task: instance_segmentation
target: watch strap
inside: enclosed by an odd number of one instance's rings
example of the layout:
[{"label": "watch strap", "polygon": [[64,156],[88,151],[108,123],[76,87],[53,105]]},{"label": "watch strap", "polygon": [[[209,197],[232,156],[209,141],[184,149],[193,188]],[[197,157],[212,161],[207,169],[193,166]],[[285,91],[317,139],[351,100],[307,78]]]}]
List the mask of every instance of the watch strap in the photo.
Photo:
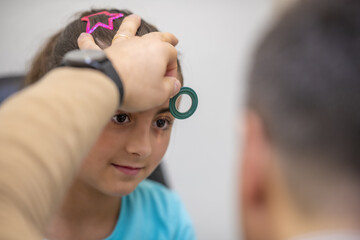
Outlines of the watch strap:
[{"label": "watch strap", "polygon": [[106,61],[102,62],[101,67],[98,69],[100,70],[113,80],[113,81],[116,85],[119,91],[120,97],[120,102],[118,103],[122,104],[124,95],[124,90],[122,82],[120,77],[118,73],[117,73],[110,60],[107,59]]}]

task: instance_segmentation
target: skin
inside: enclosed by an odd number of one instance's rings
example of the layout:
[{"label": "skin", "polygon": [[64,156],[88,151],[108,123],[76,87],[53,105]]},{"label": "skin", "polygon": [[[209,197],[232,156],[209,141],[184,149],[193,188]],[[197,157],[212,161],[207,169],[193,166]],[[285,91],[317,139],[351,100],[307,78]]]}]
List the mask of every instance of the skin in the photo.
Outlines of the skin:
[{"label": "skin", "polygon": [[[46,232],[45,227],[54,213],[65,193],[68,188],[68,184],[74,177],[76,170],[82,161],[84,154],[90,149],[107,120],[116,108],[119,99],[115,85],[104,75],[92,70],[65,68],[52,70],[39,83],[18,93],[1,106],[1,135],[3,140],[0,148],[1,156],[7,156],[1,163],[2,176],[0,185],[2,194],[0,224],[0,231],[1,239],[36,239],[42,239]],[[121,109],[134,112],[145,111],[159,106],[179,91],[181,84],[175,77],[177,56],[175,46],[177,41],[173,34],[163,34],[152,34],[145,37],[124,39],[118,38],[115,45],[107,50],[108,57],[112,60],[115,67],[122,75],[124,85],[127,92]],[[93,239],[100,234],[96,230],[106,231],[102,224],[111,223],[111,215],[106,214],[112,205],[103,205],[104,209],[94,209],[88,212],[83,210],[101,200],[106,199],[111,203],[114,198],[101,198],[102,194],[97,195],[99,199],[90,202],[82,196],[88,196],[85,188],[74,200],[74,213],[81,213],[74,221],[87,215],[91,217],[87,220],[94,226],[98,223],[99,228],[94,228],[91,236],[85,239]],[[59,231],[65,227],[62,221],[70,216],[69,212],[65,205],[61,206],[52,223],[59,223]],[[58,84],[58,79],[68,80],[70,75],[79,81],[71,81],[73,91],[69,91],[68,85]],[[79,42],[85,44],[93,44],[93,39],[85,35]],[[86,114],[91,114],[95,111],[99,114],[88,121],[81,121]],[[132,17],[125,20],[139,25],[139,17]],[[106,92],[106,99],[101,97],[99,102],[95,101],[97,94]],[[88,87],[83,96],[78,96],[85,82]],[[65,107],[70,114],[65,118],[52,116],[63,116]],[[24,129],[21,134],[17,134],[11,129]],[[79,232],[86,230],[88,225],[84,224],[80,227]],[[99,214],[97,219],[91,218],[97,211]],[[55,225],[51,225],[48,230],[51,234]],[[42,112],[39,117],[31,110]],[[126,33],[127,25],[120,30]],[[41,100],[48,104],[36,104]],[[32,119],[35,121],[23,121],[23,119]],[[16,161],[4,161],[8,159],[16,159]],[[69,99],[74,99],[69,106]],[[72,186],[68,193],[74,191]],[[51,240],[59,238],[50,236]],[[64,204],[69,200],[67,195]],[[82,239],[75,236],[71,239]],[[48,153],[54,153],[50,158]],[[56,144],[51,143],[56,139]],[[137,70],[134,76],[133,70]],[[38,140],[35,145],[34,139]]]},{"label": "skin", "polygon": [[[119,111],[113,116],[111,121],[105,128],[98,141],[85,159],[79,175],[80,180],[86,183],[91,187],[96,189],[106,194],[116,197],[126,195],[132,192],[141,181],[151,174],[158,164],[165,153],[170,139],[171,128],[174,118],[170,113],[168,109],[168,102],[161,106],[150,110],[138,113],[130,113]],[[139,171],[135,176],[126,174],[122,171],[123,167],[139,168]]]},{"label": "skin", "polygon": [[[166,102],[158,106],[154,102],[164,99],[163,95],[170,91],[172,96],[178,92],[181,86],[177,72],[177,61],[170,60],[167,65],[161,67],[166,69],[165,75],[154,76],[156,80],[148,79],[149,85],[141,82],[140,87],[134,82],[127,79],[123,82],[125,91],[124,102],[113,116],[84,160],[77,176],[71,186],[60,209],[50,224],[47,235],[49,239],[75,239],[80,240],[103,239],[110,235],[116,224],[121,204],[121,197],[129,194],[135,190],[139,183],[151,174],[160,162],[165,153],[169,143],[174,118],[169,111],[168,96]],[[135,15],[130,15],[124,19],[117,33],[130,37],[115,37],[111,46],[96,45],[91,35],[82,33],[78,40],[79,49],[94,49],[98,50],[105,49],[106,54],[116,68],[119,59],[113,57],[120,47],[124,52],[127,48],[132,49],[131,44],[152,44],[155,50],[160,43],[164,49],[164,40],[170,53],[170,59],[177,55],[173,51],[173,46],[177,44],[177,40],[172,34],[164,33],[150,33],[140,38],[135,35],[141,19]],[[160,78],[167,83],[163,85],[167,89],[159,95],[160,99],[154,99],[151,104],[152,108],[148,109],[149,102],[139,97],[141,93],[135,94],[142,89],[150,90],[149,94],[156,95],[150,91],[154,86],[152,81],[158,81]],[[135,77],[137,71],[122,64],[121,75],[128,71],[132,72],[131,76]],[[155,58],[150,61],[158,66],[164,65]],[[160,90],[158,86],[154,90],[158,92]],[[133,104],[137,105],[134,110]]]},{"label": "skin", "polygon": [[[153,32],[147,34],[141,37],[135,36],[136,32],[139,27],[142,19],[136,15],[130,15],[124,19],[115,36],[111,46],[104,50],[106,54],[119,74],[122,78],[125,91],[124,100],[121,106],[122,110],[131,112],[144,111],[156,106],[160,106],[164,101],[176,95],[179,91],[181,87],[181,83],[177,77],[177,52],[174,47],[178,43],[178,39],[171,33]],[[96,44],[91,34],[83,33],[78,37],[78,44],[80,49],[88,49],[101,50],[101,47]]]},{"label": "skin", "polygon": [[[168,110],[168,101],[160,106],[143,112],[131,113],[119,110],[112,118],[105,128],[94,146],[84,160],[83,164],[66,197],[64,202],[49,228],[48,239],[101,239],[110,235],[116,223],[122,196],[130,194],[142,180],[149,176],[160,162],[165,153],[169,143],[174,118]],[[136,174],[123,172],[121,166],[134,167],[140,167]]]},{"label": "skin", "polygon": [[242,221],[245,237],[248,240],[272,240],[274,239],[272,234],[270,234],[271,224],[269,217],[267,198],[266,194],[267,178],[267,172],[270,168],[269,164],[271,156],[271,149],[264,134],[264,129],[262,123],[257,114],[249,110],[244,121],[245,126],[243,129],[244,148],[239,162],[241,162],[241,177],[238,178],[238,186],[241,186],[241,190],[238,191],[238,199],[241,199],[241,206],[237,207],[240,211],[238,215],[242,217]]},{"label": "skin", "polygon": [[[242,216],[243,231],[247,240],[284,240],[289,239],[306,234],[312,234],[317,232],[342,231],[356,231],[360,230],[357,204],[351,204],[355,187],[348,190],[343,186],[352,186],[348,183],[342,184],[338,191],[336,191],[336,195],[329,195],[334,199],[337,194],[342,194],[341,201],[333,202],[331,198],[325,195],[322,205],[317,208],[317,211],[304,212],[304,206],[300,206],[288,186],[287,179],[284,175],[284,168],[280,165],[283,155],[269,139],[266,133],[264,122],[256,111],[248,109],[245,120],[243,153],[241,157],[242,166],[241,167],[242,173],[238,180],[238,186],[242,187],[238,192],[241,202],[239,216]],[[325,211],[323,207],[330,204]],[[336,210],[341,209],[340,214]],[[343,205],[346,200],[347,204]]]}]

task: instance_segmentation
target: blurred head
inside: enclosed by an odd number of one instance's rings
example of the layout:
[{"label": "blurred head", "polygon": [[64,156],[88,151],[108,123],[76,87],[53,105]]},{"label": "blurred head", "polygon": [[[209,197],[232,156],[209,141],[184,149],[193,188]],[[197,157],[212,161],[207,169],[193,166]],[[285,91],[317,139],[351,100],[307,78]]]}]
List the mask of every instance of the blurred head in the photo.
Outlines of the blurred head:
[{"label": "blurred head", "polygon": [[[93,190],[103,194],[115,196],[122,196],[128,194],[134,190],[139,183],[149,175],[157,166],[165,153],[169,142],[172,124],[175,118],[169,112],[168,101],[159,107],[142,112],[132,113],[124,112],[120,110],[116,112],[103,131],[97,142],[86,158],[76,180],[77,185]],[[81,13],[74,21],[69,24],[62,30],[49,39],[49,41],[36,57],[27,76],[26,85],[34,83],[49,71],[59,65],[64,55],[71,50],[78,49],[77,40],[79,34],[86,31],[86,22],[79,20],[84,16],[86,16],[103,11],[107,11],[111,13],[123,13],[125,17],[132,13],[126,10],[106,9],[97,9],[90,11]],[[114,20],[114,30],[108,30],[99,26],[92,34],[96,43],[103,49],[109,47],[115,34],[122,22],[123,18]],[[158,31],[155,27],[142,20],[141,25],[138,30],[136,35],[141,36],[148,33]],[[107,23],[108,17],[104,15],[98,15],[90,18],[92,26],[97,22]],[[182,83],[183,79],[179,64],[177,77]],[[92,113],[88,113],[90,118]]]},{"label": "blurred head", "polygon": [[246,130],[243,160],[242,195],[242,208],[244,225],[248,239],[282,239],[278,232],[288,230],[287,234],[330,228],[355,228],[360,214],[360,146],[360,2],[356,0],[302,0],[283,16],[266,35],[256,51],[248,85]]}]

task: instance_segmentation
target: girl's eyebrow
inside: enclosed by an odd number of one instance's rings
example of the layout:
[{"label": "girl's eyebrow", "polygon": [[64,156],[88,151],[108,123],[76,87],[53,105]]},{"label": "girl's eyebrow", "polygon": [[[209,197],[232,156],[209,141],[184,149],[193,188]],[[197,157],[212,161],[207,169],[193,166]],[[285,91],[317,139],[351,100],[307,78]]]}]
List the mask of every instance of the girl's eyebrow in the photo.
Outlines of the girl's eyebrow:
[{"label": "girl's eyebrow", "polygon": [[160,110],[156,113],[158,114],[167,113],[165,112],[170,112],[170,109],[169,108],[165,108]]}]

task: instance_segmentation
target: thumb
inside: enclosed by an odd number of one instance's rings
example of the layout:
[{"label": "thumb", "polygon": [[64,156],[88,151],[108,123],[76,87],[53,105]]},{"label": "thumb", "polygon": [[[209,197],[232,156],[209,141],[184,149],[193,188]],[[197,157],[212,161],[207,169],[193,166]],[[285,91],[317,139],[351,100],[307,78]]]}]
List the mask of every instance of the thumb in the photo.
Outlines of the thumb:
[{"label": "thumb", "polygon": [[171,77],[167,76],[169,77],[164,77],[165,84],[165,88],[169,95],[167,95],[171,98],[173,97],[180,91],[181,87],[181,83],[178,79],[174,77]]},{"label": "thumb", "polygon": [[86,49],[101,50],[101,49],[95,42],[91,34],[85,33],[81,33],[77,40],[78,45],[80,49]]}]

